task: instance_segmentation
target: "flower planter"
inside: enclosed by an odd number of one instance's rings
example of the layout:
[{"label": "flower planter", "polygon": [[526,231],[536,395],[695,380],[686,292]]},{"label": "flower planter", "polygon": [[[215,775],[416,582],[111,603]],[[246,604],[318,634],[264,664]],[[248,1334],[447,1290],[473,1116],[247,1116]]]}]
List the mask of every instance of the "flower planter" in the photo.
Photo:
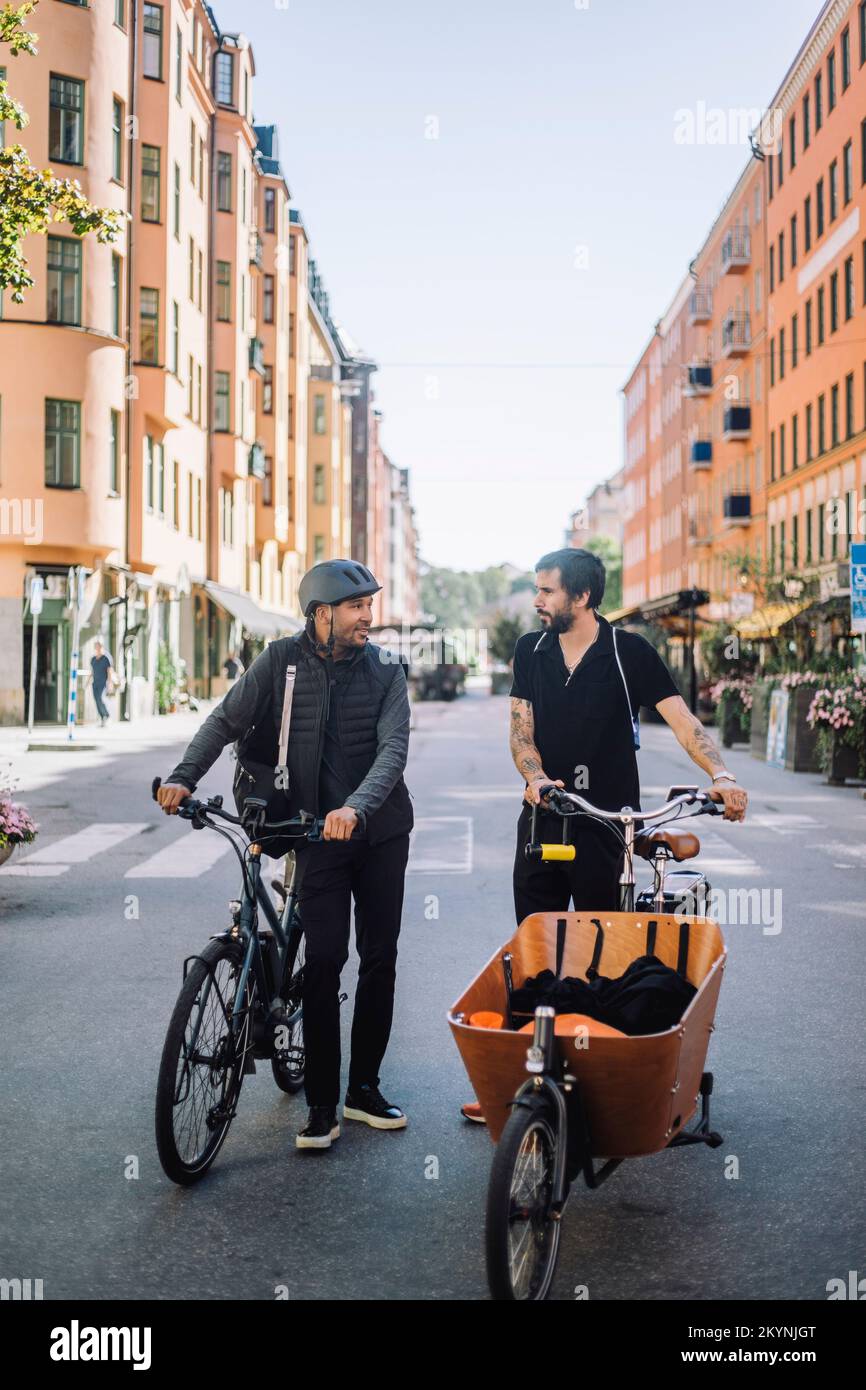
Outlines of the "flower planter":
[{"label": "flower planter", "polygon": [[847,779],[859,779],[858,753],[855,748],[843,742],[837,734],[832,737],[832,747],[830,765],[827,774],[827,782],[831,785],[843,785]]},{"label": "flower planter", "polygon": [[16,846],[15,842],[10,841],[4,846],[0,847],[0,866],[7,862],[12,855]]},{"label": "flower planter", "polygon": [[785,768],[797,772],[821,772],[817,743],[817,731],[809,727],[806,717],[814,694],[815,686],[803,685],[790,690],[789,700]]},{"label": "flower planter", "polygon": [[721,743],[724,747],[729,748],[735,743],[750,743],[750,738],[748,714],[742,711],[741,707],[727,700],[720,728]]},{"label": "flower planter", "polygon": [[750,732],[751,756],[761,760],[766,760],[766,748],[770,695],[774,684],[770,682],[759,682],[754,686]]}]

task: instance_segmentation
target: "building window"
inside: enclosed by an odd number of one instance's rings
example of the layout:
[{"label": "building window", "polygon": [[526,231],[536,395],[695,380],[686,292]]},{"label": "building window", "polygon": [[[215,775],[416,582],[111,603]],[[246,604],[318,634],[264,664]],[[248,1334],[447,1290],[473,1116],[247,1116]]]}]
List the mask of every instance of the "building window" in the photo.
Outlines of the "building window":
[{"label": "building window", "polygon": [[862,264],[861,271],[863,287],[863,304],[866,305],[866,239],[863,239],[861,250],[862,252]]},{"label": "building window", "polygon": [[770,386],[774,387],[776,378],[776,347],[775,338],[771,338],[769,345]]},{"label": "building window", "polygon": [[817,295],[817,342],[818,346],[823,344],[825,337],[825,290],[822,285],[818,290]]},{"label": "building window", "polygon": [[797,217],[795,213],[790,220],[790,263],[793,269],[797,264],[798,256],[797,233]]},{"label": "building window", "polygon": [[839,411],[840,399],[839,384],[834,384],[831,389],[831,446],[836,446],[839,442],[839,437],[840,420]]},{"label": "building window", "polygon": [[163,6],[145,2],[143,9],[143,73],[145,77],[161,80],[163,75]]},{"label": "building window", "polygon": [[836,103],[836,64],[835,51],[831,51],[827,59],[827,105],[828,115],[834,110]]},{"label": "building window", "polygon": [[785,329],[780,327],[779,334],[779,380],[784,380],[786,366],[785,355]]},{"label": "building window", "polygon": [[276,190],[270,187],[265,189],[264,198],[264,231],[272,234],[275,230],[276,198]]},{"label": "building window", "polygon": [[847,25],[841,35],[840,42],[841,64],[841,84],[843,93],[847,89],[851,81],[850,41],[850,30]]},{"label": "building window", "polygon": [[792,470],[796,470],[799,465],[799,419],[796,413],[792,418],[791,427],[791,444]]},{"label": "building window", "polygon": [[262,409],[265,414],[273,414],[273,366],[269,364],[265,364],[264,369],[262,391]]},{"label": "building window", "polygon": [[818,398],[818,440],[817,442],[819,455],[826,451],[826,408],[825,395],[821,394]]},{"label": "building window", "polygon": [[838,214],[838,161],[832,160],[829,170],[829,222],[834,221]]},{"label": "building window", "polygon": [[182,32],[179,26],[176,27],[176,50],[175,73],[175,95],[178,102],[182,99],[183,48]]},{"label": "building window", "polygon": [[783,421],[779,427],[779,476],[784,477],[786,470],[786,427]]},{"label": "building window", "polygon": [[796,129],[796,118],[793,114],[789,120],[789,169],[794,169],[796,162],[795,137]]},{"label": "building window", "polygon": [[773,293],[775,286],[775,245],[771,244],[769,248],[769,292]]},{"label": "building window", "polygon": [[159,289],[143,287],[140,292],[140,325],[139,358],[142,363],[154,365],[158,363],[159,331]]},{"label": "building window", "polygon": [[273,324],[274,320],[274,276],[271,274],[265,274],[263,278],[263,319],[265,323]]},{"label": "building window", "polygon": [[204,199],[204,192],[205,178],[204,174],[205,160],[205,143],[204,138],[200,138],[198,149],[198,193],[200,198]]},{"label": "building window", "polygon": [[227,261],[217,261],[216,272],[216,316],[218,321],[227,322],[231,321],[231,263]]},{"label": "building window", "polygon": [[[294,438],[294,397],[292,393],[289,393],[287,399],[287,431],[289,440]],[[864,380],[866,380],[866,372],[864,372]]]},{"label": "building window", "polygon": [[792,529],[791,556],[792,566],[796,569],[799,563],[799,516],[795,515],[792,519]]},{"label": "building window", "polygon": [[214,429],[218,432],[229,432],[231,428],[231,380],[230,373],[218,370],[215,374],[214,421]]},{"label": "building window", "polygon": [[815,77],[814,92],[814,126],[816,133],[821,129],[823,121],[822,98],[822,76],[819,72]]},{"label": "building window", "polygon": [[113,495],[120,495],[120,413],[112,408],[110,412],[109,452],[109,492]]},{"label": "building window", "polygon": [[216,99],[219,104],[233,106],[234,88],[234,56],[231,52],[221,51],[216,56]]},{"label": "building window", "polygon": [[179,164],[175,162],[174,167],[173,212],[173,230],[175,239],[180,241],[181,205],[181,172]]},{"label": "building window", "polygon": [[48,235],[47,244],[47,318],[50,322],[72,325],[80,325],[81,293],[81,244],[78,239]]},{"label": "building window", "polygon": [[838,272],[832,272],[830,279],[830,330],[832,334],[838,330],[839,322],[839,279]]},{"label": "building window", "polygon": [[820,238],[824,230],[824,184],[823,179],[819,179],[816,188],[816,237]]},{"label": "building window", "polygon": [[229,152],[219,151],[217,155],[217,202],[218,210],[231,213],[232,209],[232,156]]},{"label": "building window", "polygon": [[844,308],[846,321],[853,317],[855,308],[854,271],[854,258],[852,256],[847,258],[844,264]]},{"label": "building window", "polygon": [[51,487],[76,488],[80,486],[80,423],[81,407],[80,402],[56,399],[45,399],[45,485]]},{"label": "building window", "polygon": [[319,563],[323,561],[325,557],[325,540],[323,535],[318,534],[314,536],[314,553],[313,555],[314,563]]},{"label": "building window", "polygon": [[191,235],[188,239],[188,297],[192,303],[195,299],[195,245],[193,237]]},{"label": "building window", "polygon": [[59,162],[82,165],[83,158],[84,83],[76,79],[50,74],[49,159]]},{"label": "building window", "polygon": [[142,145],[142,194],[141,215],[143,221],[159,223],[160,219],[161,201],[161,176],[160,172],[161,158],[161,151],[158,146]]},{"label": "building window", "polygon": [[[296,248],[297,238],[289,233],[289,275],[293,277],[296,273],[296,257],[297,253]],[[864,182],[866,182],[866,119],[863,123],[864,159]]]},{"label": "building window", "polygon": [[197,133],[194,120],[190,117],[188,155],[188,170],[190,183],[195,187],[196,171],[196,161]]},{"label": "building window", "polygon": [[777,163],[778,187],[781,189],[784,179],[784,141],[781,137],[778,144]]},{"label": "building window", "polygon": [[326,418],[325,399],[324,395],[318,394],[314,397],[314,432],[317,436],[326,434]]},{"label": "building window", "polygon": [[156,477],[157,489],[156,494],[157,512],[162,517],[165,513],[165,462],[164,445],[161,443],[155,446],[156,462]]},{"label": "building window", "polygon": [[154,478],[154,441],[151,435],[146,435],[144,441],[144,482],[145,504],[146,508],[149,512],[153,511],[155,487]]},{"label": "building window", "polygon": [[191,353],[188,357],[187,396],[187,415],[192,420],[194,413],[194,395],[195,365],[193,357]]},{"label": "building window", "polygon": [[810,507],[805,514],[805,545],[806,547],[805,560],[806,565],[811,565],[813,558],[813,513]]},{"label": "building window", "polygon": [[196,370],[197,374],[197,422],[201,425],[205,425],[203,387],[203,369],[201,364],[197,364]]},{"label": "building window", "polygon": [[325,504],[326,500],[325,483],[325,469],[323,464],[316,464],[314,470],[314,479],[313,500],[315,504]]},{"label": "building window", "polygon": [[111,259],[111,298],[112,332],[117,337],[121,336],[121,317],[122,291],[121,287],[122,267],[121,258],[114,252]]},{"label": "building window", "polygon": [[825,558],[825,504],[821,502],[818,506],[818,556],[819,562]]},{"label": "building window", "polygon": [[808,357],[812,351],[812,299],[806,300],[805,311],[805,353]]},{"label": "building window", "polygon": [[859,53],[859,63],[862,67],[866,62],[866,0],[861,0],[858,10]]},{"label": "building window", "polygon": [[785,257],[784,253],[785,249],[784,232],[780,232],[778,239],[778,277],[780,285],[784,281],[785,265]]},{"label": "building window", "polygon": [[247,205],[247,170],[245,164],[241,170],[242,183],[242,187],[240,205],[239,209],[241,222],[245,224],[247,219],[246,217]]},{"label": "building window", "polygon": [[197,306],[199,310],[203,310],[203,253],[200,248],[197,252]]},{"label": "building window", "polygon": [[843,151],[843,200],[846,205],[851,201],[853,194],[853,143],[849,140],[845,145]]},{"label": "building window", "polygon": [[175,376],[179,376],[180,342],[180,312],[178,303],[173,300],[172,329],[172,343],[171,370]]},{"label": "building window", "polygon": [[806,405],[805,416],[805,458],[807,462],[811,461],[813,454],[813,405],[810,403]]},{"label": "building window", "polygon": [[804,249],[807,254],[811,247],[811,240],[812,236],[811,227],[811,196],[806,196],[804,203]]},{"label": "building window", "polygon": [[114,0],[114,23],[119,27],[125,30],[126,26],[125,19],[125,0]]},{"label": "building window", "polygon": [[791,366],[792,370],[797,367],[799,346],[798,341],[798,333],[799,323],[798,316],[796,313],[792,315],[791,328]]},{"label": "building window", "polygon": [[808,93],[804,95],[802,105],[802,145],[804,152],[809,146],[811,137],[810,128],[810,98]]},{"label": "building window", "polygon": [[[295,314],[290,312],[288,320],[288,353],[290,358],[295,355]],[[863,247],[866,248],[866,242]],[[866,249],[863,253],[866,254]]]},{"label": "building window", "polygon": [[244,88],[243,115],[249,118],[250,107],[249,100],[249,71],[245,69],[244,72]]},{"label": "building window", "polygon": [[770,482],[775,481],[776,475],[776,436],[775,431],[770,431]]},{"label": "building window", "polygon": [[273,506],[273,457],[265,454],[264,465],[264,477],[262,481],[262,501],[265,506]]},{"label": "building window", "polygon": [[854,374],[850,373],[846,376],[845,383],[845,428],[846,438],[851,438],[855,432],[854,413]]},{"label": "building window", "polygon": [[112,104],[112,178],[121,184],[123,180],[123,103],[115,97]]},{"label": "building window", "polygon": [[172,522],[174,529],[180,530],[180,466],[178,460],[174,460],[172,467]]}]

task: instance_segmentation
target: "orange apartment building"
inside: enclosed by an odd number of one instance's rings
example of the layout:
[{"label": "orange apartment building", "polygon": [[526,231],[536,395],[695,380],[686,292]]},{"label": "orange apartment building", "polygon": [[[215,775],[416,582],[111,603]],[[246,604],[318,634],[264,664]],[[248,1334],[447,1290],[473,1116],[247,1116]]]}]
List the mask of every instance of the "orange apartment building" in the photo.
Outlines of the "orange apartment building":
[{"label": "orange apartment building", "polygon": [[[249,661],[262,641],[300,626],[295,597],[300,576],[319,554],[351,553],[357,542],[352,513],[352,468],[372,469],[366,437],[353,438],[353,395],[372,364],[355,360],[340,340],[280,163],[276,127],[253,125],[254,56],[245,37],[220,31],[212,9],[200,0],[165,0],[158,4],[110,0],[100,5],[50,3],[38,14],[39,54],[15,62],[12,92],[31,116],[23,141],[36,165],[76,179],[91,202],[126,213],[120,236],[108,246],[59,224],[25,246],[35,284],[22,305],[4,304],[0,331],[0,723],[25,719],[33,624],[28,602],[31,579],[41,576],[45,587],[37,640],[36,720],[65,723],[72,644],[69,569],[83,570],[79,669],[86,671],[94,640],[102,636],[126,685],[121,712],[129,718],[154,711],[160,653],[183,659],[192,691],[211,696],[223,690],[222,661],[233,648]],[[79,674],[78,719],[94,714],[86,682]]]},{"label": "orange apartment building", "polygon": [[753,636],[744,609],[755,601],[772,631],[773,610],[766,602],[767,572],[796,574],[815,582],[802,604],[845,590],[844,559],[865,505],[866,357],[863,328],[866,303],[866,239],[863,225],[866,182],[866,2],[831,0],[822,10],[769,108],[772,146],[754,140],[751,158],[624,388],[625,494],[623,613],[674,612],[679,591],[696,588],[709,595],[700,616],[740,624],[740,632]]}]

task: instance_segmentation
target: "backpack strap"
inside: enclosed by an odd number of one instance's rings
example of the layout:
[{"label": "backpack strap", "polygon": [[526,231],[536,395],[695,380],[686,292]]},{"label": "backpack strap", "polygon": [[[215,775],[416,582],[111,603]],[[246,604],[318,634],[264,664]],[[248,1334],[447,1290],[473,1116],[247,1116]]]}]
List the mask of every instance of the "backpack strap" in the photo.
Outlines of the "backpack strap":
[{"label": "backpack strap", "polygon": [[567,924],[564,918],[557,919],[556,964],[555,972],[557,980],[561,978],[561,973],[564,951]]},{"label": "backpack strap", "polygon": [[286,669],[284,692],[278,747],[278,767],[287,769],[287,755],[292,707],[297,666],[290,663]]},{"label": "backpack strap", "polygon": [[652,919],[647,926],[646,947],[645,954],[649,956],[654,955],[655,948],[658,922]]},{"label": "backpack strap", "polygon": [[596,937],[591,961],[586,971],[586,976],[588,980],[593,981],[598,975],[598,967],[600,963],[604,941],[604,932],[600,920],[597,918],[590,919],[596,930]]}]

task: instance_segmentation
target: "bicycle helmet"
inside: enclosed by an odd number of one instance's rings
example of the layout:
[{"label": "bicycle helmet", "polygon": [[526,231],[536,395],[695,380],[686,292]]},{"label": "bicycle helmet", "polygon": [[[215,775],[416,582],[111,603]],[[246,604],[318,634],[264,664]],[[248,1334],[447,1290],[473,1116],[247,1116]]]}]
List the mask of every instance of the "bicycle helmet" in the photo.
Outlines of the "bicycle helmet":
[{"label": "bicycle helmet", "polygon": [[368,568],[359,562],[347,559],[333,559],[316,564],[303,576],[299,588],[299,604],[304,617],[309,617],[317,604],[336,605],[350,598],[374,594],[382,588]]}]

